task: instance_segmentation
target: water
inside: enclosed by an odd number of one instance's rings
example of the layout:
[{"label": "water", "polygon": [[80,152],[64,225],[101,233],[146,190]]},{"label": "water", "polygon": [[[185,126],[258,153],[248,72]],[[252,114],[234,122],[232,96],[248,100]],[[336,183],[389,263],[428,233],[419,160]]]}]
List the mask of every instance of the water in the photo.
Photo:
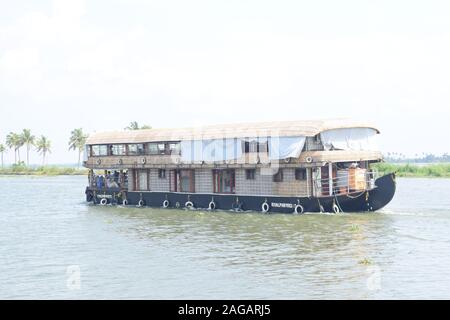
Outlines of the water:
[{"label": "water", "polygon": [[327,215],[323,214],[295,215],[265,215],[257,213],[241,214],[225,212],[212,213],[195,211],[90,206],[83,202],[86,177],[0,177],[0,192],[2,206],[0,210],[0,298],[17,299],[100,299],[109,298],[132,299],[377,299],[450,298],[450,179],[398,179],[398,192],[392,203],[379,213]]}]

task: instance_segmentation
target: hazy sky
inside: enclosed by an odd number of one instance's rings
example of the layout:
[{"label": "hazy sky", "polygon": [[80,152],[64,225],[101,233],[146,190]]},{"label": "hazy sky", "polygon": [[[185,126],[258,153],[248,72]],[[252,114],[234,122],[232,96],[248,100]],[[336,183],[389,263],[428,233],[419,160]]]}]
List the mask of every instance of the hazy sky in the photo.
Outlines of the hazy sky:
[{"label": "hazy sky", "polygon": [[[51,163],[76,162],[77,153],[67,151],[67,142],[71,129],[82,126],[87,132],[121,129],[133,120],[159,127],[169,127],[258,120],[284,120],[348,117],[375,121],[381,130],[380,143],[382,151],[397,151],[412,155],[424,152],[442,153],[449,151],[450,123],[450,1],[327,1],[197,0],[183,1],[107,0],[12,1],[0,0],[0,141],[4,142],[7,132],[30,128],[35,135],[45,134],[53,141],[53,152],[49,159]],[[11,149],[6,157],[10,162],[14,153]],[[39,162],[40,158],[33,153],[32,162]]]}]

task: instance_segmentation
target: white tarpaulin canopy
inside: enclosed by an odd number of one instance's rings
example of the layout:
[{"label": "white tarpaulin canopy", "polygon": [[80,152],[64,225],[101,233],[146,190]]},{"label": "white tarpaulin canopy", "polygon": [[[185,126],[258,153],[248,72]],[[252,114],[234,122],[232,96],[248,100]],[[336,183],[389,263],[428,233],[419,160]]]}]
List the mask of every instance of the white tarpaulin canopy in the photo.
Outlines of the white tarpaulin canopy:
[{"label": "white tarpaulin canopy", "polygon": [[193,140],[181,141],[181,158],[183,162],[199,162],[203,161],[207,162],[224,161],[238,159],[243,155],[243,142],[257,141],[260,143],[268,142],[269,152],[269,158],[272,160],[278,159],[293,158],[299,157],[307,138],[303,136],[298,136],[296,137],[271,137],[223,139]]},{"label": "white tarpaulin canopy", "polygon": [[369,151],[376,151],[378,150],[376,138],[377,132],[375,129],[369,128],[343,128],[339,129],[334,129],[325,131],[320,134],[321,139],[324,146],[325,150],[337,149],[342,150]]},{"label": "white tarpaulin canopy", "polygon": [[306,137],[300,136],[298,137],[289,137],[271,138],[269,146],[269,155],[271,160],[291,158],[298,158],[302,151],[306,141]]}]

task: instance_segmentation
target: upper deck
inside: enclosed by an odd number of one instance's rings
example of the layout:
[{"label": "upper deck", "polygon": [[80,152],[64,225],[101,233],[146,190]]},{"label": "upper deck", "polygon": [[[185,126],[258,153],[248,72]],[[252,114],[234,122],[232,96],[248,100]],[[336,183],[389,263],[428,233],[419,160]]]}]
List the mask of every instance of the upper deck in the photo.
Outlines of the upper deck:
[{"label": "upper deck", "polygon": [[130,131],[93,133],[89,138],[86,145],[87,158],[83,165],[92,169],[123,169],[141,167],[190,167],[225,166],[230,167],[265,166],[277,162],[284,166],[319,166],[325,162],[380,160],[382,157],[374,141],[379,131],[373,124],[344,120],[318,120],[316,121],[291,121],[212,125],[202,127],[167,129],[154,129]]}]

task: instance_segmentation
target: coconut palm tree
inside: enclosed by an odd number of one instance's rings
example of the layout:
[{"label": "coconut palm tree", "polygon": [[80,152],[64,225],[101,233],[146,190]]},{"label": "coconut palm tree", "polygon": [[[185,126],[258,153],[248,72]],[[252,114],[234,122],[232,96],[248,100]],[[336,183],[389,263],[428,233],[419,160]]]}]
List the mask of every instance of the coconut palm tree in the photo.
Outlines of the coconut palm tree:
[{"label": "coconut palm tree", "polygon": [[78,168],[80,167],[81,157],[88,135],[83,133],[83,132],[82,128],[77,128],[72,131],[71,134],[69,141],[69,150],[78,150]]},{"label": "coconut palm tree", "polygon": [[138,130],[151,129],[152,127],[148,125],[144,125],[140,127],[137,121],[132,121],[134,122],[131,122],[129,126],[124,129],[127,130]]},{"label": "coconut palm tree", "polygon": [[[12,132],[8,134],[6,138],[6,144],[8,148],[13,149],[15,147],[14,136],[14,132],[13,134]],[[14,163],[18,162],[17,161],[17,153],[15,150],[14,157]]]},{"label": "coconut palm tree", "polygon": [[15,155],[14,153],[15,158],[15,162],[13,163],[17,164],[19,160],[20,163],[20,147],[24,146],[23,145],[21,135],[18,134],[13,132],[10,132],[7,136],[6,140],[6,144],[10,149],[14,149]]},{"label": "coconut palm tree", "polygon": [[32,135],[30,129],[23,129],[21,136],[22,143],[24,143],[21,145],[26,145],[27,155],[27,166],[29,166],[29,155],[31,147],[32,146],[34,145],[35,141],[35,136]]},{"label": "coconut palm tree", "polygon": [[42,135],[37,141],[36,144],[36,149],[38,153],[42,155],[43,159],[42,164],[44,167],[45,163],[46,154],[51,153],[51,141],[46,137]]},{"label": "coconut palm tree", "polygon": [[6,151],[6,149],[4,145],[2,144],[0,144],[0,148],[1,160],[1,166],[3,169],[4,165],[4,154]]},{"label": "coconut palm tree", "polygon": [[139,126],[138,122],[134,121],[130,123],[131,124],[124,129],[126,130],[139,130]]}]

